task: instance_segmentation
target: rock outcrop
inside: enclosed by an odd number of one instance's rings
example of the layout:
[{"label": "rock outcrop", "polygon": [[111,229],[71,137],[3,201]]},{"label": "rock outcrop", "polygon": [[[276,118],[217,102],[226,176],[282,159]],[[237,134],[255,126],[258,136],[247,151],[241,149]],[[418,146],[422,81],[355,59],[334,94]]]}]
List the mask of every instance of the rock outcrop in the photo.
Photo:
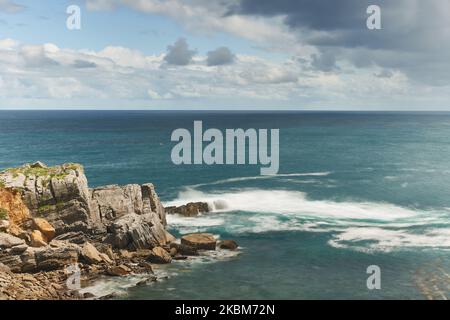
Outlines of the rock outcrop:
[{"label": "rock outcrop", "polygon": [[[33,218],[29,227],[39,231],[42,235],[43,242],[49,243],[53,238],[66,240],[81,244],[93,237],[97,239],[105,239],[117,248],[134,250],[144,248],[150,248],[166,244],[169,236],[165,230],[166,222],[165,211],[152,184],[137,185],[133,184],[122,186],[114,185],[89,189],[87,180],[82,166],[78,164],[66,164],[52,167],[48,167],[40,162],[13,169],[8,169],[0,174],[0,181],[2,186],[0,196],[0,206],[9,214],[14,206],[14,212],[18,213],[20,208],[21,214],[15,214],[14,224],[20,228],[27,224],[27,219]],[[35,239],[36,244],[44,245],[39,238],[39,233],[34,231],[34,235],[28,234]]]},{"label": "rock outcrop", "polygon": [[181,238],[181,244],[188,245],[186,246],[192,247],[198,250],[216,250],[216,240],[212,234],[203,233],[199,233],[197,234],[192,234],[186,235]]},{"label": "rock outcrop", "polygon": [[21,192],[23,201],[33,217],[39,217],[44,218],[51,223],[56,230],[56,234],[60,234],[72,231],[92,232],[98,228],[97,223],[100,221],[97,208],[91,206],[91,199],[86,176],[82,166],[78,164],[65,164],[60,166],[48,167],[38,161],[38,163],[25,165],[19,168],[9,169],[0,174],[0,180],[7,188]]},{"label": "rock outcrop", "polygon": [[[181,243],[166,230],[166,211],[160,201],[153,184],[112,185],[90,189],[82,166],[78,164],[67,164],[49,167],[40,162],[0,172],[0,299],[80,299],[84,297],[67,290],[64,281],[68,279],[64,272],[69,267],[79,267],[84,281],[91,281],[101,276],[125,276],[132,273],[149,274],[148,281],[154,281],[153,269],[151,263],[164,264],[198,255],[200,250],[216,250],[216,240],[212,234],[194,234],[182,236]],[[172,208],[171,212],[178,213],[189,217],[210,211],[206,203],[192,203],[176,208]],[[218,247],[234,250],[237,244],[223,241]],[[91,293],[85,296],[92,298]]]},{"label": "rock outcrop", "polygon": [[208,213],[210,210],[208,203],[200,202],[197,202],[193,203],[188,203],[188,204],[176,207],[177,206],[167,207],[165,211],[169,214],[178,214],[187,217],[193,217],[197,216],[201,213]]}]

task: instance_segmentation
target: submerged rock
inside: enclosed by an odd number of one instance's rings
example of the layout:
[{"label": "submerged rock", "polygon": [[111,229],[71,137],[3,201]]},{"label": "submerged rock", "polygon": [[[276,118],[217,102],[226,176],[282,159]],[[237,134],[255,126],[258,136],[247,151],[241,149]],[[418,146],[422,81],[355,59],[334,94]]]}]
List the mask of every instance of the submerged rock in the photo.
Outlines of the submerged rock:
[{"label": "submerged rock", "polygon": [[188,203],[188,204],[177,207],[173,206],[174,207],[167,207],[166,209],[167,213],[172,214],[179,214],[186,217],[194,217],[200,214],[201,213],[206,213],[210,211],[208,203],[200,202],[196,202],[194,203]]},{"label": "submerged rock", "polygon": [[238,249],[238,245],[235,241],[231,240],[224,240],[219,242],[218,247],[221,249],[232,250],[236,250]]}]

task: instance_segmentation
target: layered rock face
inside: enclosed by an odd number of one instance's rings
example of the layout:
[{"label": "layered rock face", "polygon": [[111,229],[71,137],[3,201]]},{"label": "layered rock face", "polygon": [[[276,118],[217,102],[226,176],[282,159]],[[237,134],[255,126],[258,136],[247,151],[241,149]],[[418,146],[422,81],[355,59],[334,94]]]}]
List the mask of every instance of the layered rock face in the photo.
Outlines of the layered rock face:
[{"label": "layered rock face", "polygon": [[166,245],[171,239],[165,229],[166,223],[165,211],[152,184],[119,186],[115,185],[90,189],[82,166],[77,164],[66,164],[54,167],[47,167],[42,162],[0,172],[0,206],[6,217],[0,218],[4,223],[4,230],[0,232],[0,261],[16,272],[32,272],[38,270],[54,270],[71,263],[76,262],[82,250],[77,244],[84,244],[90,240],[110,246],[115,249],[125,249],[129,250],[150,249]]},{"label": "layered rock face", "polygon": [[31,211],[33,216],[45,218],[55,227],[57,234],[75,231],[91,232],[100,227],[99,220],[98,211],[91,206],[91,197],[86,177],[82,166],[77,164],[66,164],[50,168],[41,163],[36,163],[18,168],[6,170],[0,174],[0,181],[3,181],[5,187],[15,190],[19,190],[22,194],[22,198],[27,207]]}]

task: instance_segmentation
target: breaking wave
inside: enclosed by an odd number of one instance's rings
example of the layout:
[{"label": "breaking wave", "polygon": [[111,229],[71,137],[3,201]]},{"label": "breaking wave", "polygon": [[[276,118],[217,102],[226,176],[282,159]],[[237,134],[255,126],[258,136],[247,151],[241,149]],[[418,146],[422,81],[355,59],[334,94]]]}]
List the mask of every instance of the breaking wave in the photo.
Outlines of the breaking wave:
[{"label": "breaking wave", "polygon": [[167,205],[181,205],[190,202],[207,202],[212,210],[211,213],[192,218],[185,218],[174,215],[169,216],[169,225],[181,232],[203,232],[213,230],[217,232],[224,231],[232,234],[289,231],[322,232],[332,232],[332,238],[327,244],[337,248],[347,248],[359,250],[391,250],[408,247],[433,248],[441,248],[450,249],[450,212],[444,209],[436,211],[426,211],[403,207],[388,203],[317,200],[308,199],[307,194],[298,191],[278,190],[244,189],[228,192],[216,193],[212,192],[206,193],[190,187],[180,193],[177,199],[170,201]]}]

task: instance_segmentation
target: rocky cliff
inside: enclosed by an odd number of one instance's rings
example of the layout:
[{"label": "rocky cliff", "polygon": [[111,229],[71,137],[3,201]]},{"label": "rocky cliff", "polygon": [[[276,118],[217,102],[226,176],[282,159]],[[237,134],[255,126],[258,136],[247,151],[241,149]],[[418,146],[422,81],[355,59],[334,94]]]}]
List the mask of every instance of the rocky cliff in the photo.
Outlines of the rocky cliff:
[{"label": "rocky cliff", "polygon": [[[209,234],[184,235],[179,242],[166,229],[166,213],[152,184],[132,184],[124,186],[112,185],[90,189],[82,166],[78,164],[64,164],[59,166],[49,167],[39,162],[0,172],[0,299],[78,299],[87,297],[78,295],[78,291],[67,290],[65,270],[69,267],[81,267],[81,273],[85,282],[92,280],[99,276],[123,276],[133,273],[144,275],[149,274],[148,280],[153,281],[154,277],[151,263],[169,263],[173,260],[184,260],[197,255],[203,250],[216,250],[216,238]],[[190,204],[180,209],[182,213],[187,212],[191,215],[207,210],[207,204]],[[235,250],[238,246],[234,243],[227,244],[218,244],[219,249]],[[173,213],[179,213],[176,207]]]},{"label": "rocky cliff", "polygon": [[171,237],[165,229],[166,223],[165,211],[152,184],[119,186],[114,185],[90,189],[82,166],[78,164],[66,164],[53,167],[49,167],[40,162],[0,172],[0,214],[1,227],[0,234],[0,262],[16,272],[28,272],[53,269],[77,259],[81,249],[77,246],[89,241],[103,244],[113,249],[125,249],[129,250],[150,249],[166,245]]}]

